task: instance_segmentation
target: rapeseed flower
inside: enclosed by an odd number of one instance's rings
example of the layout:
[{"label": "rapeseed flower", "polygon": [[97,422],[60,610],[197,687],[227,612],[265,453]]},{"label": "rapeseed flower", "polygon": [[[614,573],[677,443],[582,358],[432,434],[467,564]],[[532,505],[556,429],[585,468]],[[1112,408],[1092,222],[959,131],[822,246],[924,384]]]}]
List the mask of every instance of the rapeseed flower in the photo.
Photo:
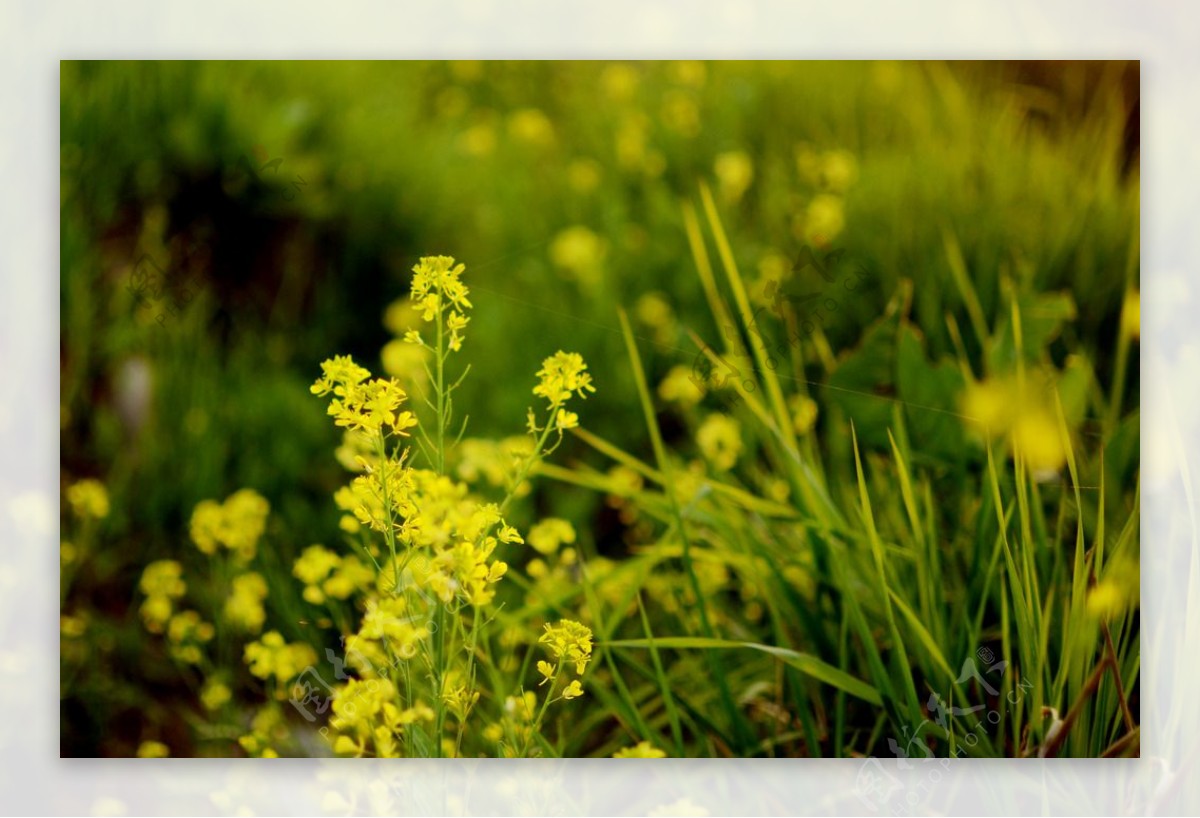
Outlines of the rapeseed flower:
[{"label": "rapeseed flower", "polygon": [[702,454],[718,471],[727,471],[735,465],[743,449],[739,423],[727,415],[715,413],[707,417],[697,432],[696,439]]},{"label": "rapeseed flower", "polygon": [[88,478],[79,481],[69,487],[66,492],[66,497],[68,502],[75,514],[83,518],[100,519],[107,517],[110,510],[110,503],[107,491],[103,483],[95,479]]},{"label": "rapeseed flower", "polygon": [[641,741],[633,747],[621,749],[613,753],[613,758],[665,758],[667,754],[646,741]]}]

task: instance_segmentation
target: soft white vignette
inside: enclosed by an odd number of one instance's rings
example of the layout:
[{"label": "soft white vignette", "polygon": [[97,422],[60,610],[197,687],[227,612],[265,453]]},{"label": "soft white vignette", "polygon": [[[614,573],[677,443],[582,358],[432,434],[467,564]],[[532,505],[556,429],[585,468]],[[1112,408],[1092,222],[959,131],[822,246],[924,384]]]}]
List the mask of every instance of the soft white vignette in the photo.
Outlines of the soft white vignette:
[{"label": "soft white vignette", "polygon": [[[479,814],[860,814],[869,809],[854,793],[863,761],[405,761],[59,760],[58,755],[58,359],[58,62],[59,58],[276,57],[930,57],[1135,57],[1143,59],[1143,188],[1142,325],[1143,585],[1142,758],[1138,760],[970,761],[942,766],[917,814],[1179,814],[1200,810],[1198,769],[1200,585],[1194,481],[1200,472],[1200,341],[1191,309],[1199,306],[1197,208],[1200,56],[1200,13],[1181,2],[1132,3],[1022,0],[986,7],[959,2],[809,4],[777,2],[678,3],[630,0],[583,5],[546,0],[332,4],[214,0],[191,7],[141,0],[120,5],[12,0],[0,5],[4,129],[0,152],[5,191],[0,219],[0,556],[0,811],[29,814],[308,814],[312,813]],[[917,764],[908,772],[884,763],[909,789],[933,780],[929,767]]]}]

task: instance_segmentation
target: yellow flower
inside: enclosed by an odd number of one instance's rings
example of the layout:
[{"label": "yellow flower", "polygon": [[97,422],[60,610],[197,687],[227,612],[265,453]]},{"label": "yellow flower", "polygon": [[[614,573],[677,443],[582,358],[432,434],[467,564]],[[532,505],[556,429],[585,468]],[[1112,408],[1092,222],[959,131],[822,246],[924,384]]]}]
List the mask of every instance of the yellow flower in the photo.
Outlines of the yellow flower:
[{"label": "yellow flower", "polygon": [[214,678],[208,680],[202,689],[200,695],[200,700],[205,709],[212,711],[218,710],[231,700],[232,694],[228,686],[221,680]]},{"label": "yellow flower", "polygon": [[251,633],[259,633],[265,621],[265,611],[262,603],[268,592],[267,585],[261,574],[250,572],[236,577],[232,581],[232,591],[224,606],[224,615],[226,620],[236,627]]},{"label": "yellow flower", "polygon": [[172,616],[167,627],[167,637],[171,644],[170,651],[172,656],[178,660],[190,664],[199,664],[203,657],[200,646],[210,641],[215,633],[213,625],[202,620],[197,612],[189,610]]},{"label": "yellow flower", "polygon": [[543,680],[539,684],[539,686],[552,679],[555,674],[555,667],[545,660],[539,660],[536,666],[539,673],[543,676]]},{"label": "yellow flower", "polygon": [[702,87],[705,83],[707,70],[704,62],[691,60],[673,62],[670,67],[673,78],[681,84],[696,87]]},{"label": "yellow flower", "polygon": [[704,457],[719,471],[727,471],[735,465],[742,451],[742,442],[740,434],[740,426],[737,421],[724,414],[717,413],[707,416],[697,433],[697,443]]},{"label": "yellow flower", "polygon": [[1012,437],[1014,449],[1026,462],[1034,476],[1057,472],[1066,461],[1066,449],[1059,425],[1051,413],[1043,409],[1022,410],[1013,428]]},{"label": "yellow flower", "polygon": [[281,634],[276,631],[270,631],[262,636],[260,640],[246,644],[244,651],[244,658],[249,667],[251,674],[264,680],[273,677],[282,683],[286,683],[317,662],[316,652],[308,645],[303,643],[287,644]]},{"label": "yellow flower", "polygon": [[621,102],[629,100],[636,92],[640,79],[638,69],[626,63],[610,63],[605,66],[600,76],[600,84],[604,94],[611,100]]},{"label": "yellow flower", "polygon": [[841,199],[835,195],[823,193],[814,197],[809,203],[804,215],[802,238],[814,246],[825,247],[840,234],[845,224],[844,207]]},{"label": "yellow flower", "polygon": [[392,434],[408,436],[407,430],[417,424],[415,415],[408,411],[398,412],[400,405],[407,400],[407,395],[395,378],[366,381],[371,373],[353,362],[349,356],[337,356],[321,363],[323,373],[309,390],[319,396],[334,394],[326,413],[334,418],[337,426],[376,435],[389,426]]},{"label": "yellow flower", "polygon": [[857,175],[857,166],[853,154],[844,150],[834,150],[825,153],[822,158],[821,176],[825,187],[835,193],[843,193],[850,187]]},{"label": "yellow flower", "polygon": [[413,267],[412,298],[414,308],[421,311],[423,320],[428,323],[434,321],[439,314],[448,308],[459,313],[464,313],[473,306],[468,298],[469,290],[460,280],[466,266],[448,256],[425,256]]},{"label": "yellow flower", "polygon": [[703,382],[696,378],[688,367],[684,365],[676,365],[669,370],[666,376],[658,387],[658,395],[665,401],[678,404],[684,407],[689,407],[698,404],[704,395]]},{"label": "yellow flower", "polygon": [[548,555],[554,553],[562,543],[572,544],[576,541],[576,533],[569,521],[558,518],[548,518],[533,526],[530,530],[527,539],[528,544],[540,553]]},{"label": "yellow flower", "polygon": [[234,552],[240,562],[247,562],[255,556],[258,542],[264,532],[270,507],[268,501],[256,492],[249,489],[241,489],[219,504],[212,500],[204,500],[195,507],[190,523],[190,534],[194,543],[202,553],[213,555],[219,545]]},{"label": "yellow flower", "polygon": [[141,743],[137,750],[137,757],[142,758],[166,758],[170,756],[170,751],[167,745],[157,741],[149,740]]},{"label": "yellow flower", "polygon": [[582,675],[591,657],[592,647],[592,631],[577,621],[563,619],[555,626],[545,625],[545,632],[538,641],[546,646],[555,658],[575,664],[577,674]]},{"label": "yellow flower", "polygon": [[[394,339],[388,342],[381,351],[381,356],[384,372],[406,384],[422,385],[426,378],[426,361],[429,357],[429,350],[423,346],[418,333],[414,330],[409,330],[403,339]],[[415,335],[415,342],[409,337]]]},{"label": "yellow flower", "polygon": [[533,389],[533,394],[548,399],[551,409],[559,407],[575,393],[582,398],[586,398],[586,392],[595,392],[586,364],[578,353],[568,353],[561,350],[554,355],[545,359],[537,375],[539,382]]},{"label": "yellow flower", "polygon": [[818,414],[818,406],[816,402],[804,395],[796,395],[788,402],[792,411],[794,428],[798,434],[803,435],[811,431],[815,424]]},{"label": "yellow flower", "polygon": [[90,478],[79,481],[68,488],[66,494],[67,500],[75,514],[84,518],[102,519],[108,516],[110,509],[110,504],[107,490],[100,481]]},{"label": "yellow flower", "polygon": [[517,111],[510,115],[508,123],[509,134],[517,141],[534,147],[543,148],[552,145],[555,139],[554,128],[550,120],[542,111],[535,108],[526,108]]},{"label": "yellow flower", "polygon": [[181,597],[185,594],[187,586],[182,579],[182,566],[175,560],[161,560],[150,563],[144,570],[139,585],[140,590],[148,596],[161,596],[170,599],[175,599]]},{"label": "yellow flower", "polygon": [[582,696],[584,692],[580,681],[577,679],[572,681],[563,689],[562,697],[567,700],[571,700]]},{"label": "yellow flower", "polygon": [[1014,419],[1014,411],[1017,407],[1013,391],[1009,385],[996,379],[969,383],[965,390],[961,404],[962,414],[979,427],[986,435],[1001,435],[1007,433]]},{"label": "yellow flower", "polygon": [[717,179],[720,192],[727,201],[734,202],[741,198],[752,182],[754,175],[753,164],[748,155],[740,151],[732,151],[719,154],[714,162],[714,169]]},{"label": "yellow flower", "polygon": [[599,186],[601,179],[601,167],[595,160],[585,158],[573,160],[567,168],[567,176],[568,184],[576,191],[584,194],[592,192]]},{"label": "yellow flower", "polygon": [[604,240],[586,226],[576,225],[564,229],[555,236],[549,249],[550,258],[555,265],[571,274],[576,280],[584,284],[593,285],[599,283],[607,250]]},{"label": "yellow flower", "polygon": [[633,747],[619,750],[613,754],[612,758],[666,758],[665,752],[655,747],[646,741],[642,741]]}]

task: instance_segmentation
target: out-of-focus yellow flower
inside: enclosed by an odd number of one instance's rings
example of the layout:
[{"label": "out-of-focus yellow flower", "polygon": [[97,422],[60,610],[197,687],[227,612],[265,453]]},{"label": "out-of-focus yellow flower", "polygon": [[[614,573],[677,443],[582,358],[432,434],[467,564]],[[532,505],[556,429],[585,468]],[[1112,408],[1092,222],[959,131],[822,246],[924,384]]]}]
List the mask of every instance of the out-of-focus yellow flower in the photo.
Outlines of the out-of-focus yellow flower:
[{"label": "out-of-focus yellow flower", "polygon": [[139,585],[141,591],[148,596],[160,595],[172,599],[182,597],[186,591],[186,585],[182,579],[182,567],[179,562],[172,560],[161,560],[150,563],[144,570]]},{"label": "out-of-focus yellow flower", "polygon": [[570,522],[559,518],[547,518],[534,525],[529,531],[526,540],[530,546],[540,553],[547,555],[552,554],[557,550],[561,544],[573,544],[576,539],[576,533]]},{"label": "out-of-focus yellow flower", "polygon": [[819,409],[817,403],[808,396],[798,394],[793,396],[789,401],[789,405],[792,411],[793,422],[796,432],[801,435],[807,434],[814,426],[818,416]]},{"label": "out-of-focus yellow flower", "polygon": [[596,233],[581,225],[575,225],[564,229],[557,234],[549,249],[550,258],[556,266],[568,272],[582,284],[594,286],[600,283],[606,251],[606,244]]},{"label": "out-of-focus yellow flower", "polygon": [[697,88],[701,87],[706,83],[707,71],[705,63],[701,61],[686,60],[673,62],[670,66],[670,73],[673,79],[681,84]]},{"label": "out-of-focus yellow flower", "polygon": [[638,320],[650,327],[657,329],[672,325],[674,321],[674,312],[669,302],[663,294],[658,292],[652,292],[641,295],[635,304],[634,313]]},{"label": "out-of-focus yellow flower", "polygon": [[1007,433],[1013,422],[1016,405],[1013,387],[1004,381],[995,379],[968,383],[965,389],[961,403],[961,411],[970,421],[986,434],[999,436]]},{"label": "out-of-focus yellow flower", "polygon": [[814,186],[819,185],[822,168],[821,156],[807,143],[800,143],[795,150],[796,166],[801,179],[809,185]]},{"label": "out-of-focus yellow flower", "polygon": [[1126,337],[1134,339],[1140,338],[1140,291],[1131,289],[1126,293],[1123,303],[1121,315],[1121,332]]},{"label": "out-of-focus yellow flower", "polygon": [[78,550],[71,542],[63,540],[60,544],[60,563],[64,566],[72,564],[78,557]]},{"label": "out-of-focus yellow flower", "polygon": [[602,91],[609,99],[615,102],[621,102],[628,101],[636,93],[640,79],[640,74],[637,68],[627,63],[612,63],[605,66],[600,75],[600,83]]},{"label": "out-of-focus yellow flower", "polygon": [[697,443],[704,457],[719,471],[727,471],[735,465],[743,447],[740,431],[740,424],[729,416],[719,413],[713,413],[705,419],[697,433]]},{"label": "out-of-focus yellow flower", "polygon": [[78,481],[67,489],[66,497],[75,514],[84,518],[101,519],[108,516],[110,509],[110,504],[107,491],[102,482],[89,478]]},{"label": "out-of-focus yellow flower", "polygon": [[268,592],[267,584],[263,577],[255,572],[249,572],[234,578],[231,583],[232,591],[224,606],[224,616],[227,622],[244,631],[255,634],[261,631],[266,616],[263,604]]},{"label": "out-of-focus yellow flower", "polygon": [[1035,476],[1050,474],[1058,471],[1065,463],[1066,450],[1059,425],[1054,415],[1042,408],[1023,409],[1019,414],[1013,427],[1012,438],[1015,451],[1019,453]]},{"label": "out-of-focus yellow flower", "polygon": [[194,543],[201,552],[210,555],[214,554],[218,546],[223,546],[233,552],[240,561],[247,562],[255,555],[258,541],[264,532],[270,507],[268,501],[256,492],[249,489],[243,489],[236,492],[220,504],[212,500],[204,500],[194,509],[190,524],[190,534]]},{"label": "out-of-focus yellow flower", "polygon": [[671,90],[664,94],[662,106],[662,118],[667,127],[686,138],[693,138],[698,135],[701,129],[701,123],[699,110],[695,102],[688,93],[677,90]]},{"label": "out-of-focus yellow flower", "polygon": [[167,627],[167,637],[170,644],[170,653],[175,659],[190,664],[199,664],[203,657],[201,646],[212,640],[215,630],[212,624],[204,621],[196,611],[187,610],[172,616]]},{"label": "out-of-focus yellow flower", "polygon": [[619,750],[613,754],[612,758],[665,758],[667,753],[655,747],[646,741],[642,741],[633,747]]},{"label": "out-of-focus yellow flower", "polygon": [[686,365],[676,365],[671,368],[658,387],[658,394],[665,401],[678,404],[684,407],[689,407],[698,404],[705,394],[702,382],[698,378],[694,378],[692,371]]},{"label": "out-of-focus yellow flower", "polygon": [[426,362],[430,355],[429,349],[401,339],[393,339],[386,344],[380,353],[384,372],[411,387],[423,385],[427,379]]},{"label": "out-of-focus yellow flower", "polygon": [[553,125],[549,119],[541,110],[534,108],[525,108],[511,114],[508,121],[509,134],[514,140],[532,147],[544,148],[553,144],[555,140],[555,134]]},{"label": "out-of-focus yellow flower", "polygon": [[1067,448],[1056,415],[1036,390],[1022,387],[1012,378],[997,378],[967,384],[960,403],[962,413],[973,427],[984,436],[996,439],[1008,438],[1015,453],[1024,460],[1035,479],[1043,479],[1058,471],[1065,463]]},{"label": "out-of-focus yellow flower", "polygon": [[857,164],[853,154],[844,150],[827,151],[822,158],[822,180],[825,187],[833,193],[844,193],[853,183],[857,177]]},{"label": "out-of-focus yellow flower", "polygon": [[459,136],[458,143],[461,150],[470,156],[479,157],[487,156],[494,152],[496,143],[496,133],[494,125],[490,121],[484,120],[475,123],[464,130]]},{"label": "out-of-focus yellow flower", "polygon": [[273,677],[281,683],[286,683],[317,662],[316,652],[306,643],[286,643],[282,635],[276,631],[270,631],[262,636],[260,640],[246,644],[244,651],[244,657],[252,675],[265,680]]},{"label": "out-of-focus yellow flower", "polygon": [[484,63],[480,60],[451,60],[449,64],[450,71],[454,78],[461,82],[472,82],[477,80],[483,76]]},{"label": "out-of-focus yellow flower", "polygon": [[232,692],[224,682],[218,678],[210,678],[205,684],[200,693],[200,700],[205,709],[212,711],[218,710],[230,701],[232,697]]},{"label": "out-of-focus yellow flower", "polygon": [[602,173],[601,166],[595,160],[587,158],[574,159],[568,166],[567,171],[568,184],[577,192],[584,194],[594,191],[600,184]]},{"label": "out-of-focus yellow flower", "polygon": [[87,621],[85,617],[62,614],[60,617],[60,634],[67,638],[78,638],[83,636],[87,630]]},{"label": "out-of-focus yellow flower", "polygon": [[741,151],[730,151],[718,155],[714,164],[714,171],[716,175],[720,193],[728,201],[733,202],[739,200],[752,183],[754,176],[754,166],[748,155]]},{"label": "out-of-focus yellow flower", "polygon": [[821,193],[814,197],[809,203],[804,213],[802,236],[805,241],[817,247],[825,247],[841,233],[845,223],[844,209],[842,199],[834,194]]},{"label": "out-of-focus yellow flower", "polygon": [[136,754],[138,758],[165,758],[170,757],[170,751],[166,744],[156,741],[148,740],[142,742],[139,746]]}]

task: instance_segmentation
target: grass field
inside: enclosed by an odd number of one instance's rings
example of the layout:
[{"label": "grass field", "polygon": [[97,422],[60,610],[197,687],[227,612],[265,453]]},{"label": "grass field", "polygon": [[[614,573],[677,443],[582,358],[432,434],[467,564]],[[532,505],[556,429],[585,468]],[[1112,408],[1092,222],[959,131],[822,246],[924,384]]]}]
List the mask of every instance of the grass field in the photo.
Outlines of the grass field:
[{"label": "grass field", "polygon": [[1139,755],[1139,79],[1137,63],[61,63],[61,753],[71,756],[260,756],[1083,757]]}]

